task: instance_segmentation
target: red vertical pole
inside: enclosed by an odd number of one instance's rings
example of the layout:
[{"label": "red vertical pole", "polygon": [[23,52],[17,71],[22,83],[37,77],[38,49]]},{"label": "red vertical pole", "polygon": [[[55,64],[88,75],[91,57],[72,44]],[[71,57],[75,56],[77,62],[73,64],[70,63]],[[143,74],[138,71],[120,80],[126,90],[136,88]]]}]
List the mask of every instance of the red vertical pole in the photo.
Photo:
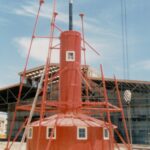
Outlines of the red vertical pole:
[{"label": "red vertical pole", "polygon": [[104,91],[104,97],[105,99],[107,112],[106,112],[109,125],[110,139],[110,150],[114,150],[114,143],[113,130],[113,126],[111,122],[110,113],[108,103],[108,99],[106,87],[105,80],[103,72],[102,65],[100,65],[101,74],[102,78],[103,87]]},{"label": "red vertical pole", "polygon": [[[82,26],[82,37],[83,41],[82,39],[83,46],[84,60],[84,64],[86,68],[86,53],[85,40],[84,28],[84,24],[83,20],[84,14],[80,14]],[[86,87],[86,96],[87,100],[89,100],[89,96],[88,87],[85,83]],[[85,74],[85,75],[87,79],[87,74]]]},{"label": "red vertical pole", "polygon": [[10,150],[13,144],[17,139],[19,135],[25,126],[28,120],[29,119],[25,119],[25,120],[19,129],[16,135],[15,136],[15,137],[9,147]]},{"label": "red vertical pole", "polygon": [[[43,3],[40,3],[38,11],[35,22],[33,30],[32,37],[28,51],[27,57],[26,60],[24,69],[22,79],[21,77],[21,82],[18,95],[16,106],[17,107],[20,101],[22,91],[24,79],[25,79],[26,71],[28,63],[31,50],[34,38],[34,37],[36,30],[37,25],[40,12],[42,4]],[[15,107],[15,110],[12,120],[10,127],[10,129],[8,137],[8,141],[5,149],[7,150],[9,146],[10,141],[12,134],[12,130],[13,130],[16,117],[17,110]]]},{"label": "red vertical pole", "polygon": [[129,134],[128,134],[126,122],[124,113],[123,108],[121,101],[121,97],[119,92],[118,83],[116,78],[114,75],[114,78],[116,90],[118,101],[119,106],[121,109],[121,114],[123,122],[124,128],[125,128],[125,132],[128,144],[128,146],[129,150],[132,150],[132,145],[130,143]]},{"label": "red vertical pole", "polygon": [[52,20],[50,34],[50,38],[48,52],[48,56],[46,62],[45,75],[45,79],[43,88],[42,103],[41,102],[40,117],[39,126],[37,140],[36,150],[40,149],[39,148],[39,144],[41,132],[41,124],[44,116],[45,108],[45,104],[47,97],[47,93],[48,79],[49,75],[50,63],[51,59],[52,47],[53,40],[54,30],[55,18],[57,14],[56,12],[55,14],[56,0],[53,0],[53,9]]},{"label": "red vertical pole", "polygon": [[44,0],[41,0],[39,1],[40,5],[44,3]]},{"label": "red vertical pole", "polygon": [[83,41],[82,39],[83,46],[84,56],[84,65],[86,65],[86,56],[85,53],[86,55],[85,50],[86,52],[85,44],[85,40],[84,29],[83,18],[84,14],[80,14],[82,26],[82,37]]},{"label": "red vertical pole", "polygon": [[58,115],[56,119],[56,121],[50,136],[50,138],[46,146],[46,150],[49,150],[51,145],[51,143],[53,139],[52,138],[54,134],[54,130],[56,129],[58,121],[61,117]]}]

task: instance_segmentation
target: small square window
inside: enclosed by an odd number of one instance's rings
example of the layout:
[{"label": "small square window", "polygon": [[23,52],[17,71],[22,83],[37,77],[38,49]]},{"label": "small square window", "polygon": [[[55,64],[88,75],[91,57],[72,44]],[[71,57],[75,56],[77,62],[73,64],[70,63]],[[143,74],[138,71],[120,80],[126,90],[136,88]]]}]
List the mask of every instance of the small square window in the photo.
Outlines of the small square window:
[{"label": "small square window", "polygon": [[75,51],[66,51],[66,61],[75,61]]},{"label": "small square window", "polygon": [[29,127],[28,130],[28,139],[32,139],[33,133],[33,127]]},{"label": "small square window", "polygon": [[87,138],[87,127],[78,127],[77,130],[77,139],[82,140],[86,140]]},{"label": "small square window", "polygon": [[103,138],[106,140],[110,139],[109,138],[109,132],[108,128],[103,128]]},{"label": "small square window", "polygon": [[[55,129],[52,127],[47,127],[46,134],[46,139],[50,139],[52,132],[54,133],[53,134],[52,139],[56,139],[56,127]],[[54,130],[54,132],[52,131]]]}]

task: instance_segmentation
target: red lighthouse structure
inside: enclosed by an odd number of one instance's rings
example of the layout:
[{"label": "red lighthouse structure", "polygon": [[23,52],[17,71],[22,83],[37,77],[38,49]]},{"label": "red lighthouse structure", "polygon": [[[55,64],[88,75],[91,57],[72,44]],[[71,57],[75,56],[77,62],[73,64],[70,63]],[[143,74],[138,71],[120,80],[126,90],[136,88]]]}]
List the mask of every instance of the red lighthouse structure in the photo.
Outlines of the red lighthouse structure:
[{"label": "red lighthouse structure", "polygon": [[[61,33],[60,38],[60,68],[61,72],[60,77],[60,96],[59,100],[60,108],[60,113],[50,117],[44,119],[41,124],[41,134],[40,139],[39,150],[80,150],[97,150],[102,149],[109,150],[109,133],[108,128],[105,122],[95,119],[86,115],[82,114],[80,110],[82,105],[81,98],[81,70],[81,33],[72,30],[72,1],[70,1],[69,6],[69,31],[65,31]],[[32,130],[29,136],[27,143],[27,150],[34,150],[36,143],[38,135],[38,131],[39,121],[38,121],[31,124],[29,130]],[[51,142],[49,141],[51,137]]]},{"label": "red lighthouse structure", "polygon": [[[118,128],[111,123],[110,112],[121,112],[125,124],[124,116],[117,85],[117,80],[115,80],[116,89],[118,97],[119,104],[120,108],[109,103],[106,90],[104,76],[101,68],[103,85],[104,89],[104,94],[105,100],[100,102],[89,102],[91,101],[82,102],[81,97],[81,85],[84,78],[81,71],[81,49],[82,51],[81,41],[85,42],[82,35],[77,31],[73,30],[72,6],[73,4],[72,0],[69,0],[69,30],[61,32],[60,37],[60,59],[59,82],[59,100],[56,102],[48,102],[45,95],[46,91],[48,82],[48,77],[47,75],[49,63],[49,58],[46,64],[45,71],[45,75],[43,89],[43,95],[42,100],[40,104],[40,108],[37,106],[31,108],[26,106],[22,107],[18,106],[17,105],[16,110],[26,109],[27,110],[33,110],[40,113],[40,120],[30,123],[31,119],[30,118],[25,131],[24,137],[27,137],[27,150],[114,150],[117,146],[119,148],[115,140],[114,135],[114,131]],[[89,110],[99,113],[105,113],[108,121],[96,119],[88,115]],[[56,108],[58,113],[47,117],[43,117],[47,110],[47,107]],[[52,29],[56,28],[55,21],[56,14],[54,11],[53,16]],[[122,141],[125,143],[127,149],[131,150],[131,146],[126,143],[118,132],[117,132]],[[129,142],[128,133],[126,131],[127,139],[128,144]],[[40,7],[43,3],[43,0],[40,1]]]},{"label": "red lighthouse structure", "polygon": [[[70,19],[69,24],[69,31],[65,31],[61,33],[60,38],[60,68],[61,72],[60,77],[60,96],[59,100],[60,108],[60,113],[50,117],[44,119],[41,124],[41,134],[40,139],[39,150],[47,150],[45,149],[54,150],[89,150],[96,149],[94,150],[102,149],[109,150],[109,133],[105,132],[109,132],[107,127],[103,121],[100,121],[86,115],[82,114],[80,110],[82,105],[81,98],[81,76],[80,72],[81,68],[81,33],[72,30],[72,23]],[[39,121],[38,121],[31,124],[29,130],[30,134],[28,138],[27,145],[27,150],[34,150],[36,143],[38,135],[38,131]],[[70,0],[70,12],[71,13],[72,3]],[[102,135],[104,131],[106,135]],[[70,14],[70,18],[72,16],[72,14]],[[50,143],[50,137],[52,141]]]}]

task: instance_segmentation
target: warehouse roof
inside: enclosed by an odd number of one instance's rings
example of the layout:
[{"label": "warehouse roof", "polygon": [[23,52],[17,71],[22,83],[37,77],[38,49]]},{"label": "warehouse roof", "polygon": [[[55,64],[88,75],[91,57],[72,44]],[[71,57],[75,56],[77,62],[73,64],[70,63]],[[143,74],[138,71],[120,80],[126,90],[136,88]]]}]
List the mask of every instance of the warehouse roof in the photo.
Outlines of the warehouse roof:
[{"label": "warehouse roof", "polygon": [[[43,72],[44,68],[44,66],[38,66],[38,67],[30,69],[26,71],[26,80],[23,87],[22,94],[22,99],[26,99],[33,98],[35,94],[37,87],[38,86],[33,86],[33,81],[34,81],[38,82]],[[123,80],[119,79],[118,81],[119,89],[122,90],[128,89],[135,92],[148,93],[150,90],[150,82],[148,81],[129,80]],[[7,87],[0,88],[0,105],[4,105],[8,103],[12,103],[16,102],[17,97],[19,89],[20,83],[16,83],[18,84],[11,85]],[[86,72],[87,75],[89,79],[91,79],[92,82],[91,83],[99,86],[99,88],[102,84],[101,78],[99,73],[92,69],[88,66],[83,66],[81,67],[82,71]],[[59,70],[59,64],[51,64],[49,73],[49,77],[54,74]],[[110,78],[106,78],[106,85],[107,89],[114,89],[114,79]],[[22,76],[24,72],[20,72],[19,75]],[[59,79],[59,77],[55,79],[58,81]]]}]

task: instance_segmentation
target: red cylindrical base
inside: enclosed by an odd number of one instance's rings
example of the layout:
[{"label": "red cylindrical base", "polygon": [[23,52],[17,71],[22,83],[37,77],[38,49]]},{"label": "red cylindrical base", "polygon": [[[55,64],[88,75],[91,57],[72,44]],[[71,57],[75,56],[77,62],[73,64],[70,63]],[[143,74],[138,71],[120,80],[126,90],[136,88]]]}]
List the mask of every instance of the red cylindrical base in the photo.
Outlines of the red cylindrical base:
[{"label": "red cylindrical base", "polygon": [[[53,139],[52,140],[48,150],[109,150],[109,145],[110,139],[104,139],[104,130],[102,129],[106,128],[104,122],[81,114],[74,115],[74,114],[61,114],[53,116],[52,116],[48,118],[45,118],[41,124],[41,132],[40,139],[39,150],[46,150],[49,140],[48,138],[47,140],[47,128],[56,126],[55,131],[55,138]],[[38,132],[39,126],[39,121],[36,122],[31,124],[32,129],[32,138],[28,138],[27,141],[27,150],[35,150],[35,147],[37,143]],[[86,139],[79,139],[79,134],[77,129],[81,127],[82,128],[86,128]],[[57,117],[60,116],[60,118]]]}]

